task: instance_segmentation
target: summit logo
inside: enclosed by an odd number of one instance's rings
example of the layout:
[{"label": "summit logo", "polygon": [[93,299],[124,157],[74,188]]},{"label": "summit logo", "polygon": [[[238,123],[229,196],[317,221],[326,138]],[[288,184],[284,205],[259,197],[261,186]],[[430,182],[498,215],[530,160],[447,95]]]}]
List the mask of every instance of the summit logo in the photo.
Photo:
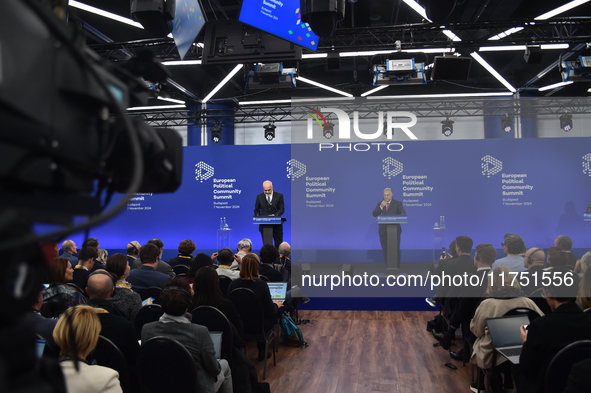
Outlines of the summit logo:
[{"label": "summit logo", "polygon": [[489,155],[485,155],[481,160],[482,175],[486,176],[489,178],[502,170],[502,162],[499,160]]},{"label": "summit logo", "polygon": [[196,164],[195,165],[195,180],[202,182],[210,178],[214,175],[214,168],[208,164],[202,161],[201,161]]}]

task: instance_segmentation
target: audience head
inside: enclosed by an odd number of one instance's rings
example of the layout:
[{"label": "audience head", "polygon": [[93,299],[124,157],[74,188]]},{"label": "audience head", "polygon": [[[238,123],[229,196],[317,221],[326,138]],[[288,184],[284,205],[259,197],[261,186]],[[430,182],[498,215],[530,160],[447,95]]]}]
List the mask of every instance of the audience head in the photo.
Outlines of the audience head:
[{"label": "audience head", "polygon": [[98,254],[97,249],[91,246],[83,246],[80,250],[78,254],[78,261],[85,262],[92,260],[94,261],[98,258]]},{"label": "audience head", "polygon": [[244,280],[255,280],[259,278],[259,263],[258,259],[255,254],[250,253],[246,255],[242,258],[242,261],[240,273],[240,277]]},{"label": "audience head", "polygon": [[196,247],[195,243],[191,240],[189,239],[185,239],[187,240],[183,240],[179,243],[178,250],[179,253],[185,255],[190,255],[195,251]]},{"label": "audience head", "polygon": [[60,347],[60,355],[65,355],[76,356],[85,359],[92,350],[96,347],[101,329],[101,324],[95,309],[89,306],[83,305],[79,305],[74,307],[69,308],[62,314],[55,327],[53,333],[54,340]]},{"label": "audience head", "polygon": [[524,253],[526,251],[526,247],[522,238],[518,235],[510,233],[504,234],[504,241],[502,244],[504,248],[505,254],[515,254],[515,255]]},{"label": "audience head", "polygon": [[496,259],[497,253],[496,249],[489,243],[482,243],[476,246],[475,261],[482,265],[491,266]]},{"label": "audience head", "polygon": [[73,269],[70,262],[67,258],[61,257],[56,257],[50,265],[50,282],[59,283],[65,284],[73,279]]},{"label": "audience head", "polygon": [[487,294],[491,297],[514,297],[516,292],[521,290],[520,285],[515,276],[510,274],[511,270],[505,266],[498,266],[493,268],[489,274]]},{"label": "audience head", "polygon": [[527,250],[524,256],[524,266],[529,269],[535,266],[543,266],[546,257],[544,249],[534,247]]},{"label": "audience head", "polygon": [[457,248],[459,248],[460,252],[464,253],[468,253],[472,250],[473,243],[472,239],[466,236],[457,236],[455,240],[456,240],[456,244]]},{"label": "audience head", "polygon": [[290,244],[286,242],[282,242],[279,246],[278,251],[280,256],[283,257],[289,257],[291,254],[291,248]]},{"label": "audience head", "polygon": [[222,299],[224,299],[224,295],[219,288],[219,276],[215,270],[206,266],[199,269],[196,274],[193,286],[194,293],[193,296],[192,308],[194,308],[203,305],[208,305],[217,304]]},{"label": "audience head", "polygon": [[244,238],[238,242],[237,247],[238,251],[242,251],[243,250],[247,252],[250,252],[252,249],[252,243],[251,239],[247,238]]},{"label": "audience head", "polygon": [[570,251],[572,247],[572,240],[569,236],[565,235],[560,235],[555,238],[554,245],[560,247],[564,250],[566,251]]},{"label": "audience head", "polygon": [[164,312],[167,314],[175,316],[182,316],[189,308],[191,301],[191,289],[189,283],[179,278],[173,278],[164,285],[159,301],[159,302],[162,307]]},{"label": "audience head", "polygon": [[273,245],[269,244],[265,244],[261,249],[259,254],[260,254],[261,263],[273,264],[278,258],[279,254],[277,250]]},{"label": "audience head", "polygon": [[227,248],[223,248],[218,252],[217,259],[220,265],[230,266],[233,263],[234,259],[234,254],[231,249]]},{"label": "audience head", "polygon": [[109,300],[114,292],[115,284],[115,280],[113,276],[104,269],[100,269],[93,272],[88,276],[87,283],[86,291],[89,299],[98,300]]},{"label": "audience head", "polygon": [[110,273],[115,279],[119,280],[123,280],[129,275],[130,267],[126,256],[120,253],[116,253],[109,257],[107,259],[105,267],[106,271]]},{"label": "audience head", "polygon": [[62,244],[62,251],[73,255],[77,253],[77,250],[75,242],[71,240],[65,240]]},{"label": "audience head", "polygon": [[108,257],[108,252],[106,249],[102,249],[102,248],[97,250],[98,253],[97,260],[104,262],[105,262]]},{"label": "audience head", "polygon": [[591,266],[591,251],[590,251],[586,253],[581,257],[580,267],[581,269],[581,274],[584,274]]},{"label": "audience head", "polygon": [[127,254],[133,256],[139,256],[139,254],[141,246],[139,242],[136,241],[132,241],[127,244],[126,251]]},{"label": "audience head", "polygon": [[579,284],[578,294],[583,310],[591,308],[591,269],[586,269],[581,280]]},{"label": "audience head", "polygon": [[548,252],[548,265],[552,267],[563,267],[567,265],[569,259],[567,254],[564,250],[557,246],[550,248]]},{"label": "audience head", "polygon": [[187,273],[187,277],[194,277],[198,270],[202,267],[206,266],[210,268],[213,267],[213,261],[209,255],[202,253],[198,253],[193,259],[189,267],[189,271]]},{"label": "audience head", "polygon": [[157,263],[160,255],[160,249],[154,244],[149,242],[141,247],[139,256],[142,264],[152,264]]},{"label": "audience head", "polygon": [[[562,303],[576,302],[577,294],[580,289],[581,284],[579,282],[579,287],[573,285],[571,280],[571,285],[567,285],[567,283],[563,282],[558,282],[558,280],[550,280],[549,285],[544,285],[543,287],[542,294],[546,299],[552,310],[553,310]],[[571,275],[575,273],[570,272]],[[562,253],[566,253],[563,250]],[[562,272],[566,273],[566,270]],[[562,277],[565,278],[564,274]]]},{"label": "audience head", "polygon": [[98,239],[96,238],[87,238],[83,243],[82,248],[89,246],[89,247],[93,247],[96,249],[100,248],[99,245]]},{"label": "audience head", "polygon": [[163,242],[159,239],[157,238],[155,238],[150,240],[146,243],[150,243],[155,245],[161,250],[163,250],[164,246]]}]

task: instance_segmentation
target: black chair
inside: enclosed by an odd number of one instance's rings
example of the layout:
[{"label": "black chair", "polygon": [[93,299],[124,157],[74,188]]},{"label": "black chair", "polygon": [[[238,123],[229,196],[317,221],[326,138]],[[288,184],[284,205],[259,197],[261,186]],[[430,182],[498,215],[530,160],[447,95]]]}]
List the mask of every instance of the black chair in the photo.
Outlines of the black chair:
[{"label": "black chair", "polygon": [[161,306],[157,304],[153,304],[151,305],[145,305],[138,311],[134,320],[134,326],[138,339],[141,339],[141,331],[144,325],[144,324],[157,321],[162,316],[164,312]]},{"label": "black chair", "polygon": [[559,392],[563,392],[566,386],[569,375],[573,365],[583,360],[590,359],[591,357],[591,340],[582,340],[570,344],[565,347],[554,356],[550,363],[546,372],[545,381],[545,391],[549,393]]},{"label": "black chair", "polygon": [[591,314],[591,307],[586,309],[585,308],[584,312],[590,314]]},{"label": "black chair", "polygon": [[209,331],[218,331],[222,332],[221,353],[221,358],[227,360],[232,368],[233,358],[233,325],[221,311],[213,306],[204,305],[196,308],[191,311],[192,317],[192,322],[207,327]]},{"label": "black chair", "polygon": [[173,268],[173,272],[175,273],[177,277],[185,277],[187,272],[189,271],[189,266],[185,265],[175,265]]},{"label": "black chair", "polygon": [[187,393],[195,393],[197,385],[197,370],[193,359],[189,351],[181,344],[177,341],[168,337],[156,336],[142,343],[139,356],[140,379],[144,385],[145,389],[148,393],[160,393],[164,392]]},{"label": "black chair", "polygon": [[99,339],[96,347],[90,356],[91,358],[95,360],[98,365],[107,367],[113,369],[119,373],[119,379],[122,390],[125,393],[130,392],[129,377],[129,369],[127,361],[119,348],[109,339],[103,336],[99,335]]},{"label": "black chair", "polygon": [[159,301],[160,295],[161,297],[162,288],[153,286],[155,287],[148,287],[138,291],[142,300],[142,301],[146,299],[150,297],[154,298],[153,303],[158,303]]},{"label": "black chair", "polygon": [[227,297],[235,306],[244,326],[244,331],[243,338],[248,341],[265,341],[265,355],[263,371],[263,380],[266,379],[267,360],[266,355],[268,351],[269,342],[274,342],[273,355],[273,365],[276,365],[276,355],[277,347],[275,338],[276,338],[275,329],[265,331],[264,322],[264,310],[260,300],[253,291],[247,288],[236,288],[229,293]]},{"label": "black chair", "polygon": [[232,281],[232,279],[226,276],[219,276],[219,286],[222,293],[223,293],[226,297],[228,288]]},{"label": "black chair", "polygon": [[266,282],[270,282],[270,281],[267,277],[263,275],[259,275],[259,278],[264,281]]},{"label": "black chair", "polygon": [[540,317],[541,315],[535,310],[531,308],[527,307],[517,307],[507,311],[503,316],[507,316],[522,315],[524,314],[528,316],[530,322]]},{"label": "black chair", "polygon": [[548,314],[552,312],[551,308],[550,307],[542,295],[543,287],[535,290],[527,297],[532,300],[544,314]]}]

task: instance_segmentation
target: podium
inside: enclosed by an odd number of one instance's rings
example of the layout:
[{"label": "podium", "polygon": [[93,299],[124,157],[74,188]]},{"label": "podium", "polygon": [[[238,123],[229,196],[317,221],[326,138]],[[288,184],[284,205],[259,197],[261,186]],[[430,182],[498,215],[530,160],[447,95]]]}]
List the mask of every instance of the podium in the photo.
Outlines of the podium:
[{"label": "podium", "polygon": [[253,216],[253,224],[261,226],[262,231],[263,243],[265,244],[269,244],[273,245],[273,225],[282,225],[283,221],[286,221],[286,219],[282,217],[278,216]]},{"label": "podium", "polygon": [[407,224],[407,216],[377,216],[377,223],[381,228],[379,229],[385,228],[386,232],[386,248],[385,252],[386,266],[386,274],[394,274],[398,273],[400,260],[400,246],[399,241],[401,230],[400,224]]}]

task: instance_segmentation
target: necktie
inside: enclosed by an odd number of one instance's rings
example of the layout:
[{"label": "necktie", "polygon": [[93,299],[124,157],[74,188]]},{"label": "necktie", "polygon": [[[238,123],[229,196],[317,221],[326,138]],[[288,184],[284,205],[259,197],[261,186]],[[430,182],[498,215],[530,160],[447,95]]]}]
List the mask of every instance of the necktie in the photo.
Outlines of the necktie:
[{"label": "necktie", "polygon": [[389,203],[387,203],[386,207],[386,211],[390,210],[389,209]]},{"label": "necktie", "polygon": [[268,194],[267,199],[268,203],[271,204],[271,196],[269,195]]}]

